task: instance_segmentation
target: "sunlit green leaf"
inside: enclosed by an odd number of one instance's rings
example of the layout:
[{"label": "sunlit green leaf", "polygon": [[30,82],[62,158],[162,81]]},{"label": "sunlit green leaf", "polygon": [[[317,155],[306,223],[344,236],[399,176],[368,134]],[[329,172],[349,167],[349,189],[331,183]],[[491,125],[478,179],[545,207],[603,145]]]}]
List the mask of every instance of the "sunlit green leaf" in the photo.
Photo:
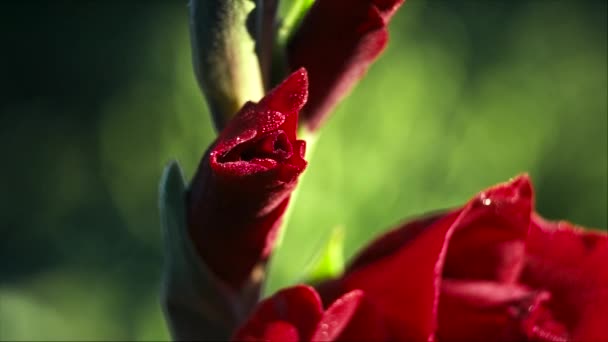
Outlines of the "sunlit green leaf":
[{"label": "sunlit green leaf", "polygon": [[308,267],[304,279],[312,283],[321,281],[330,278],[338,276],[344,271],[344,255],[343,257],[345,230],[342,226],[335,227],[331,234]]}]

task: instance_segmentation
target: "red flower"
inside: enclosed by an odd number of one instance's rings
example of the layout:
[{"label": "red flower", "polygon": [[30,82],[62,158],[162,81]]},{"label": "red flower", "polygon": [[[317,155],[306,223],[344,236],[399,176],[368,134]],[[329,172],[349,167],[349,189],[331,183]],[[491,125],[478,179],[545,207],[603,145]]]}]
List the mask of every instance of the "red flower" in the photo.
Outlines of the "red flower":
[{"label": "red flower", "polygon": [[375,312],[381,316],[394,340],[405,341],[424,341],[436,339],[440,341],[608,341],[608,331],[605,327],[605,319],[608,315],[608,269],[604,265],[608,257],[608,234],[588,232],[563,222],[555,223],[546,222],[533,212],[533,191],[527,177],[522,176],[508,183],[499,185],[482,192],[462,208],[408,223],[378,239],[358,256],[341,278],[322,284],[319,289],[325,303],[330,303],[347,291],[360,290]]},{"label": "red flower", "polygon": [[549,222],[534,214],[526,243],[526,265],[522,273],[522,282],[532,288],[540,288],[550,293],[553,299],[549,304],[549,308],[564,324],[573,340],[582,341],[608,341],[608,330],[605,322],[608,317],[608,269],[606,265],[608,258],[608,238],[605,233],[595,232],[585,232],[583,228],[574,226],[566,222]]},{"label": "red flower", "polygon": [[307,164],[304,159],[305,141],[295,139],[299,111],[306,101],[308,84],[306,70],[299,69],[257,103],[248,102],[228,124],[203,157],[187,195],[187,219],[189,232],[201,258],[217,277],[234,289],[239,289],[249,280],[255,267],[265,263],[271,250],[280,222],[288,203],[290,195]]},{"label": "red flower", "polygon": [[280,342],[311,341],[333,341],[337,340],[350,341],[356,340],[363,341],[375,341],[387,339],[386,329],[376,313],[366,300],[363,292],[359,290],[354,290],[343,295],[324,311],[320,297],[312,287],[301,285],[282,290],[270,298],[260,303],[253,315],[249,319],[233,336],[234,341],[257,341]]},{"label": "red flower", "polygon": [[303,67],[307,69],[310,79],[310,99],[302,113],[302,121],[312,130],[316,130],[325,117],[366,72],[371,63],[377,58],[386,46],[388,39],[387,25],[391,17],[404,0],[316,0],[288,45],[288,62],[292,69]]}]

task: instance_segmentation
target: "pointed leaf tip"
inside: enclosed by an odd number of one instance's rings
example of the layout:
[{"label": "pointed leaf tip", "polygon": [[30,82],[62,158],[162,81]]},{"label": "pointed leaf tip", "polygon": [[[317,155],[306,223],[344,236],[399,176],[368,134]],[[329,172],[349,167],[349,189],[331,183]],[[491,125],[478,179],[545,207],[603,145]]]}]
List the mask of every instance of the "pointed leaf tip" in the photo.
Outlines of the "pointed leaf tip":
[{"label": "pointed leaf tip", "polygon": [[343,226],[337,226],[332,230],[331,234],[320,249],[317,254],[307,267],[307,269],[305,276],[309,282],[316,282],[339,276],[344,272],[345,264],[343,253],[344,247],[345,230]]},{"label": "pointed leaf tip", "polygon": [[182,170],[179,164],[176,160],[171,160],[165,167],[161,176],[159,187],[159,205],[163,219],[167,215],[166,211],[168,206],[174,206],[176,201],[181,201],[181,196],[185,190],[185,183]]}]

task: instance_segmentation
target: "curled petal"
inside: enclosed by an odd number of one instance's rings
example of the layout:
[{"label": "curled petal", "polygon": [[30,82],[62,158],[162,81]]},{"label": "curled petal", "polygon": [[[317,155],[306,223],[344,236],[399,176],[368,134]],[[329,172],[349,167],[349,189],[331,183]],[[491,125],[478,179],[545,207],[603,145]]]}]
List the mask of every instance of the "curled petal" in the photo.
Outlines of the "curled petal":
[{"label": "curled petal", "polygon": [[522,341],[531,340],[538,341],[565,342],[569,338],[566,328],[552,317],[550,311],[545,308],[551,296],[547,291],[538,291],[516,284],[508,284],[491,281],[442,280],[438,314],[439,326],[438,341]]},{"label": "curled petal", "polygon": [[251,316],[236,332],[232,339],[236,341],[264,341],[275,342],[298,341],[309,341],[323,313],[321,301],[316,291],[309,286],[299,285],[279,291],[271,297],[261,302]]},{"label": "curled petal", "polygon": [[360,290],[354,290],[345,294],[332,303],[326,311],[321,319],[311,341],[391,341],[388,329],[385,324],[384,319],[365,297],[365,293]]},{"label": "curled petal", "polygon": [[363,264],[359,267],[349,269],[343,277],[320,286],[319,290],[325,303],[333,301],[336,295],[354,289],[360,289],[365,292],[370,302],[386,317],[388,328],[397,340],[427,341],[431,338],[436,328],[435,319],[435,301],[440,270],[438,266],[442,259],[442,252],[448,232],[461,212],[457,211],[446,215],[418,234],[415,240],[410,241],[390,255],[386,255],[376,259],[372,262]]},{"label": "curled petal", "polygon": [[278,292],[274,295],[260,303],[252,315],[236,332],[232,339],[236,341],[266,341],[270,342],[313,341],[390,341],[389,335],[383,319],[371,304],[365,298],[364,292],[360,290],[354,290],[339,297],[324,313],[321,301],[317,293],[313,288],[303,285],[298,285]]},{"label": "curled petal", "polygon": [[559,222],[549,222],[534,214],[526,244],[526,263],[522,277],[522,281],[529,286],[543,288],[551,292],[554,299],[551,309],[553,313],[563,321],[571,332],[574,341],[599,341],[608,340],[608,332],[605,319],[608,315],[608,269],[606,265],[608,258],[608,234],[586,230],[563,221]]},{"label": "curled petal", "polygon": [[189,232],[203,262],[232,289],[240,289],[248,283],[260,283],[260,272],[253,272],[264,265],[272,248],[281,220],[289,201],[289,197],[307,164],[304,159],[305,142],[296,138],[298,113],[307,99],[307,78],[305,70],[299,69],[257,103],[248,102],[228,124],[203,158],[187,195],[187,212]]},{"label": "curled petal", "polygon": [[453,279],[466,279],[489,280],[512,283],[516,281],[520,274],[524,259],[524,247],[530,221],[530,216],[533,210],[533,190],[527,174],[514,179],[510,182],[495,186],[477,195],[468,205],[466,214],[462,218],[458,228],[454,232],[450,240],[443,268],[443,277]]}]

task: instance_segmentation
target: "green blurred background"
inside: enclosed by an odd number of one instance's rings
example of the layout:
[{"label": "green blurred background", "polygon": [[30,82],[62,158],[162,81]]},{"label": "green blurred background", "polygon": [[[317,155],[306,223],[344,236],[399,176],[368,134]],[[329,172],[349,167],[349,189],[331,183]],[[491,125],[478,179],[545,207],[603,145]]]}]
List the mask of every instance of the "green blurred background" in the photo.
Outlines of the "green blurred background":
[{"label": "green blurred background", "polygon": [[[157,299],[162,256],[156,194],[160,175],[166,162],[176,157],[190,178],[201,155],[215,135],[191,69],[186,1],[115,1],[13,2],[0,4],[0,31],[3,38],[0,103],[1,200],[0,279],[0,340],[160,340],[168,338]],[[538,212],[551,219],[561,218],[604,230],[607,225],[607,34],[606,1],[435,1],[409,0],[393,19],[389,49],[327,123],[317,143],[281,250],[277,253],[269,286],[273,289],[296,280],[316,248],[336,225],[346,227],[346,253],[347,258],[375,235],[409,216],[461,204],[481,189],[522,172],[529,172],[536,186]]]}]

